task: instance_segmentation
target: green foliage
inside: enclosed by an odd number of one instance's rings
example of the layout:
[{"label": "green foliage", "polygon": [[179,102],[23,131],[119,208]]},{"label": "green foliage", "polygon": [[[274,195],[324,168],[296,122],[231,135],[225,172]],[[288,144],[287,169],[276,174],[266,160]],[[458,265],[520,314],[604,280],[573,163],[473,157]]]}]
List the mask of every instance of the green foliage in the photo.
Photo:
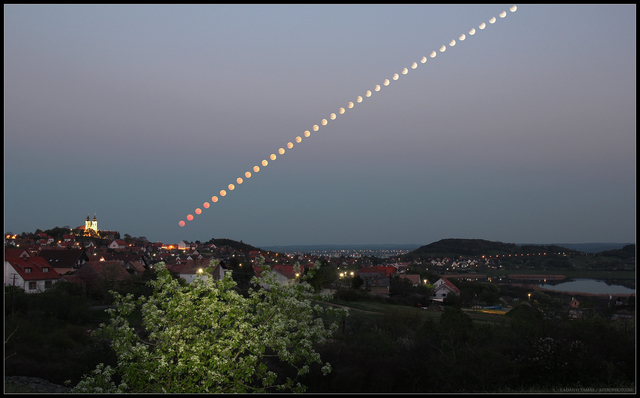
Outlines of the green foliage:
[{"label": "green foliage", "polygon": [[[307,388],[297,381],[299,377],[309,373],[311,364],[319,364],[324,375],[331,371],[331,364],[322,362],[314,347],[316,343],[323,343],[338,326],[333,323],[328,330],[319,316],[325,311],[321,306],[311,306],[311,286],[304,281],[288,286],[278,285],[275,274],[262,262],[262,277],[251,281],[269,287],[252,289],[246,298],[234,291],[235,284],[229,272],[220,281],[209,278],[198,279],[188,286],[181,286],[160,263],[157,267],[159,272],[157,280],[149,282],[154,294],[134,300],[131,294],[124,296],[114,292],[117,308],[109,310],[111,317],[110,324],[101,326],[103,334],[109,338],[118,358],[118,367],[98,367],[93,374],[88,375],[74,388],[73,392],[120,392],[227,393],[266,392],[276,390],[302,392]],[[131,327],[127,319],[137,305],[142,310],[142,327],[139,331]],[[328,308],[327,312],[343,314],[344,309]],[[122,380],[117,385],[110,380],[118,375]],[[216,267],[216,260],[212,260],[210,268]]]},{"label": "green foliage", "polygon": [[356,275],[352,278],[351,283],[351,287],[356,290],[360,289],[364,284],[364,280],[358,275]]},{"label": "green foliage", "polygon": [[320,265],[320,266],[307,281],[314,289],[317,292],[324,288],[328,288],[332,286],[338,279],[338,274],[336,268],[331,264],[326,262]]}]

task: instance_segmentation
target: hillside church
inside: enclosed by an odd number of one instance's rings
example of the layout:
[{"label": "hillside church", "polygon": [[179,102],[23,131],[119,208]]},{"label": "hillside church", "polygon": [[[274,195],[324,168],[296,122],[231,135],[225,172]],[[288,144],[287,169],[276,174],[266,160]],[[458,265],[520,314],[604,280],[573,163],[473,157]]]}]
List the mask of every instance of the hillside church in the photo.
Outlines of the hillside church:
[{"label": "hillside church", "polygon": [[98,229],[97,218],[95,214],[92,220],[88,214],[84,226],[80,226],[76,228],[78,234],[88,237],[91,237],[105,239],[119,239],[120,235],[117,231],[101,231]]}]

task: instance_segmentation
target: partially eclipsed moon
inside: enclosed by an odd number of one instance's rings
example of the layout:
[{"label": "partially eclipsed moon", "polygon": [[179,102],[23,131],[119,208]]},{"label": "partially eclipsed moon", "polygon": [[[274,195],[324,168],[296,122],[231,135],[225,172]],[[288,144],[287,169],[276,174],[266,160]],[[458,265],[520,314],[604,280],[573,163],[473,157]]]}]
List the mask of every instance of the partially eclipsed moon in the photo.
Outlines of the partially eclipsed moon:
[{"label": "partially eclipsed moon", "polygon": [[510,9],[511,12],[515,12],[517,10],[517,6],[515,5],[513,5]]},{"label": "partially eclipsed moon", "polygon": [[239,185],[243,183],[243,179],[241,178],[237,178],[236,182],[238,183],[236,184],[240,184]]},{"label": "partially eclipsed moon", "polygon": [[455,47],[456,42],[457,41],[453,40],[449,43],[449,46],[453,47],[454,45]]},{"label": "partially eclipsed moon", "polygon": [[226,192],[225,190],[221,190],[220,192],[220,196],[224,196],[222,197],[226,196]]},{"label": "partially eclipsed moon", "polygon": [[235,188],[234,184],[229,184],[228,187],[229,190],[234,190]]},{"label": "partially eclipsed moon", "polygon": [[313,128],[314,131],[318,131],[319,130],[319,126],[318,125],[314,125]]},{"label": "partially eclipsed moon", "polygon": [[390,83],[388,79],[384,79],[386,80],[382,83],[386,86],[390,84],[388,83]]},{"label": "partially eclipsed moon", "polygon": [[302,139],[300,136],[297,136],[295,140],[297,144],[298,143],[301,143]]},{"label": "partially eclipsed moon", "polygon": [[293,143],[292,142],[288,142],[287,144],[287,148],[290,149],[293,147]]},{"label": "partially eclipsed moon", "polygon": [[284,148],[279,148],[278,153],[281,155],[285,153],[285,152]]},{"label": "partially eclipsed moon", "polygon": [[396,72],[393,76],[393,80],[397,80],[399,77],[399,76]]},{"label": "partially eclipsed moon", "polygon": [[412,66],[411,67],[412,69],[416,69],[418,65],[416,62],[413,62]]},{"label": "partially eclipsed moon", "polygon": [[270,157],[270,158],[272,161],[276,160],[277,156],[275,154],[271,154]]},{"label": "partially eclipsed moon", "polygon": [[310,131],[306,130],[304,133],[305,138],[306,137],[309,137],[310,135]]},{"label": "partially eclipsed moon", "polygon": [[212,198],[212,202],[214,202],[214,203],[218,201],[218,197],[217,196],[213,196]]},{"label": "partially eclipsed moon", "polygon": [[494,23],[496,22],[496,18],[494,17],[492,17],[489,21],[489,23],[493,24]]},{"label": "partially eclipsed moon", "polygon": [[324,126],[326,126],[328,122],[327,119],[322,119],[321,124]]},{"label": "partially eclipsed moon", "polygon": [[430,55],[431,58],[435,58],[437,54],[436,51],[432,51],[432,53]]},{"label": "partially eclipsed moon", "polygon": [[245,174],[245,176],[247,179],[251,177],[251,172],[247,171]]},{"label": "partially eclipsed moon", "polygon": [[372,94],[370,90],[367,90],[366,95],[365,93],[366,97],[370,97]]},{"label": "partially eclipsed moon", "polygon": [[345,113],[345,109],[341,107],[339,110],[340,115],[341,114],[344,114]]},{"label": "partially eclipsed moon", "polygon": [[472,28],[469,32],[470,35],[474,35],[476,32],[475,28]]},{"label": "partially eclipsed moon", "polygon": [[376,85],[374,90],[376,91],[380,91],[381,88],[380,85]]},{"label": "partially eclipsed moon", "polygon": [[464,41],[466,37],[465,34],[462,34],[459,38],[460,41]]},{"label": "partially eclipsed moon", "polygon": [[481,30],[485,28],[486,26],[487,25],[483,22],[484,23],[481,23],[479,27]]},{"label": "partially eclipsed moon", "polygon": [[[257,171],[258,173],[260,169],[259,166],[254,166],[253,169],[253,171],[257,173]],[[266,161],[267,160],[263,161],[266,162]]]},{"label": "partially eclipsed moon", "polygon": [[426,55],[425,57],[424,55],[422,59],[421,58],[421,63],[426,63],[427,59]]},{"label": "partially eclipsed moon", "polygon": [[499,15],[501,18],[505,18],[506,16],[506,11],[502,11]]},{"label": "partially eclipsed moon", "polygon": [[357,98],[357,102],[359,103],[363,101],[361,100],[363,100],[361,96],[359,96]]},{"label": "partially eclipsed moon", "polygon": [[262,164],[263,167],[266,167],[268,165],[268,161],[267,160],[263,160],[261,164]]},{"label": "partially eclipsed moon", "polygon": [[447,51],[446,50],[446,46],[444,45],[438,50],[441,52]]},{"label": "partially eclipsed moon", "polygon": [[408,69],[406,68],[404,68],[402,72],[402,74],[407,74],[408,73]]},{"label": "partially eclipsed moon", "polygon": [[331,113],[330,115],[330,119],[333,120],[335,120],[337,116],[336,115],[335,113]]}]

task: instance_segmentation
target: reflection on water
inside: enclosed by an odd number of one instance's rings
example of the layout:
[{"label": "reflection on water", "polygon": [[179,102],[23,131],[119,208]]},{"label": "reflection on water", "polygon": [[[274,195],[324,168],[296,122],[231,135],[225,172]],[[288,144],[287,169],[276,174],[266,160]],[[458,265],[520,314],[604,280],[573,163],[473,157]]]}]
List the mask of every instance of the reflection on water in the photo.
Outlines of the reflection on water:
[{"label": "reflection on water", "polygon": [[586,279],[570,279],[572,280],[553,283],[549,283],[539,284],[542,288],[554,291],[563,292],[561,291],[597,294],[635,294],[635,284],[633,284],[633,288],[621,285],[616,281],[610,281],[606,282],[602,280]]}]

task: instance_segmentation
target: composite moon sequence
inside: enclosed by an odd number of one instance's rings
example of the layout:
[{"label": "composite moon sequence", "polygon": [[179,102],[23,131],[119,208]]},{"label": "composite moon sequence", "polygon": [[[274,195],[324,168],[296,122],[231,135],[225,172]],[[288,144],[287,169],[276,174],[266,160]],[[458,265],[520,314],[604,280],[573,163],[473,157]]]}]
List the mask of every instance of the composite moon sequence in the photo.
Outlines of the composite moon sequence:
[{"label": "composite moon sequence", "polygon": [[[356,103],[360,104],[367,98],[371,97],[373,93],[371,90],[365,90],[364,97],[360,95],[356,97]],[[332,122],[338,118],[336,113],[330,113],[329,118],[320,120],[320,124],[324,126],[328,125],[330,119]],[[395,81],[400,78],[400,74],[407,75],[410,69],[405,66],[400,73],[394,73],[391,79]],[[484,30],[488,26],[484,21],[478,25],[479,30]],[[311,127],[314,132],[318,132],[321,128],[317,123]],[[447,50],[447,45],[442,45],[438,51],[443,54]],[[198,206],[193,212],[197,215],[202,214],[203,210]],[[227,184],[228,191],[234,191],[236,187],[234,184]],[[190,221],[194,220],[194,215],[190,213],[186,215],[186,220]],[[346,111],[345,107],[338,108],[338,114],[344,115]],[[285,145],[287,149],[292,149],[295,145],[290,141]],[[262,169],[257,165],[252,168],[253,173],[257,173]],[[453,38],[448,44],[449,47],[454,47],[457,41]],[[432,59],[436,57],[437,53],[434,49],[428,56]],[[427,63],[427,56],[421,56],[420,63],[424,64]],[[301,136],[297,136],[294,140],[299,145],[303,140]],[[211,198],[211,203],[216,203],[220,200],[216,195]],[[309,138],[311,134],[309,130],[305,130],[303,134],[305,138]],[[285,149],[282,147],[277,150],[278,155],[284,155]],[[505,18],[507,14],[505,10],[498,14],[500,18]],[[475,35],[477,29],[473,28],[468,32],[470,36]],[[249,171],[244,173],[245,178],[249,179],[253,174]],[[488,21],[492,25],[498,20],[492,16]],[[272,162],[278,158],[274,152],[269,158]],[[235,181],[239,186],[245,181],[239,177]],[[458,39],[461,42],[466,39],[466,34],[461,34]],[[267,167],[269,163],[266,159],[261,162],[263,168]],[[381,90],[381,85],[375,85],[373,91],[377,92]],[[218,194],[224,198],[227,194],[226,190],[222,190]],[[204,202],[202,206],[206,209],[210,208],[210,202]],[[187,223],[181,219],[178,224],[180,227],[184,227]],[[418,62],[413,62],[410,67],[415,70],[418,66]],[[383,85],[387,87],[390,83],[390,79],[384,79]],[[517,6],[514,5],[508,9],[513,13],[517,10]],[[348,102],[347,108],[351,109],[355,106],[353,102]]]}]

